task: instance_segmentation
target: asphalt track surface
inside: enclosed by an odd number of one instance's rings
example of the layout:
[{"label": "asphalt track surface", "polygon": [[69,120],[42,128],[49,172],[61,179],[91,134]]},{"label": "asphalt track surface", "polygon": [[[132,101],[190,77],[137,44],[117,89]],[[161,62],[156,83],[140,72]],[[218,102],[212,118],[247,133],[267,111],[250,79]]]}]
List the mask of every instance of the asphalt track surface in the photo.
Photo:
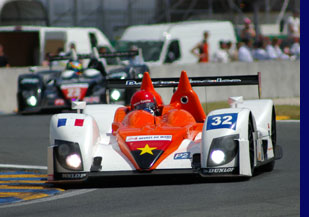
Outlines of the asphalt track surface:
[{"label": "asphalt track surface", "polygon": [[[248,181],[236,180],[202,180],[191,177],[178,177],[148,178],[139,177],[135,178],[121,178],[114,180],[96,182],[81,186],[76,186],[54,196],[29,201],[10,204],[0,205],[0,217],[23,217],[52,216],[63,217],[72,216],[76,217],[83,216],[95,217],[101,216],[200,216],[221,217],[225,216],[234,217],[246,216],[255,217],[292,217],[300,216],[300,122],[277,122],[278,142],[283,147],[284,155],[282,159],[276,162],[274,171],[266,173],[260,173]],[[0,119],[0,164],[18,164],[46,166],[46,150],[48,143],[49,125],[50,115],[33,115],[25,116],[3,115]]]}]

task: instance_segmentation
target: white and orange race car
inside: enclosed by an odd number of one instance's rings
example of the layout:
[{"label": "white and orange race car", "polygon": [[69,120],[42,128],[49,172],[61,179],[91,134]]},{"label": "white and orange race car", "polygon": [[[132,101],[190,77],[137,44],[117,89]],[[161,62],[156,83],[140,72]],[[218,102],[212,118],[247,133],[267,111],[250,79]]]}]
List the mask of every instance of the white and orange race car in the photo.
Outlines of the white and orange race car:
[{"label": "white and orange race car", "polygon": [[[75,102],[73,107],[84,112],[56,114],[52,117],[50,125],[50,144],[48,148],[48,178],[49,182],[58,181],[83,181],[91,177],[106,176],[165,174],[196,174],[205,177],[228,176],[238,176],[251,177],[254,173],[254,169],[258,167],[266,171],[274,170],[275,160],[282,157],[281,147],[276,144],[276,127],[275,110],[272,100],[244,100],[240,97],[233,97],[229,99],[231,107],[212,111],[206,116],[199,99],[191,86],[246,85],[259,85],[261,75],[208,77],[193,77],[189,79],[185,71],[183,71],[179,80],[174,78],[151,79],[148,73],[145,73],[142,81],[124,80],[119,86],[137,87],[152,94],[156,102],[156,111],[138,110],[136,104],[130,106],[112,105],[87,105],[83,102]],[[177,87],[168,105],[164,105],[160,96],[153,87]],[[112,86],[117,84],[108,84]]]}]

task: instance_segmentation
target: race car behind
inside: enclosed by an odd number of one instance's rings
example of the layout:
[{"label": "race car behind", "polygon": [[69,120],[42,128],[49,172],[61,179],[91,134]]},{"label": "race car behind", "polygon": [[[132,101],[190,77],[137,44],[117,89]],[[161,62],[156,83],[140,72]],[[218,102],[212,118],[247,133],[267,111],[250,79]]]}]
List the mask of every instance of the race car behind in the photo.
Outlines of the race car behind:
[{"label": "race car behind", "polygon": [[[144,72],[150,69],[145,65],[121,65],[107,72],[100,59],[101,58],[107,58],[128,57],[138,55],[138,52],[113,52],[101,54],[96,53],[96,55],[92,54],[81,55],[59,56],[54,56],[50,58],[50,62],[59,61],[68,61],[64,70],[54,70],[52,69],[29,73],[30,74],[23,74],[18,77],[18,89],[17,94],[18,112],[22,114],[39,112],[48,109],[71,109],[71,101],[85,101],[89,104],[98,104],[107,103],[128,104],[130,98],[134,91],[114,88],[112,89],[108,88],[106,80],[111,79],[117,80],[122,79],[130,79],[141,78]],[[87,68],[83,68],[81,61],[83,59],[91,59]]]}]

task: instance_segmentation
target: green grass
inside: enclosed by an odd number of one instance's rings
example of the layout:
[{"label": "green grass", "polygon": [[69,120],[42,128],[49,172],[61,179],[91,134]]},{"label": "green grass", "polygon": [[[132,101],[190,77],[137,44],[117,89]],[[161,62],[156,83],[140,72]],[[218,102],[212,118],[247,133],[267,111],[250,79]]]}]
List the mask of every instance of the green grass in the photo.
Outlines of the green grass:
[{"label": "green grass", "polygon": [[300,106],[298,105],[275,105],[276,113],[277,116],[289,116],[291,120],[300,120]]},{"label": "green grass", "polygon": [[[275,105],[276,115],[277,116],[286,116],[290,117],[287,119],[296,120],[300,120],[300,106],[298,105]],[[226,102],[212,102],[205,104],[207,103],[202,104],[205,112],[206,109],[206,114],[207,114],[211,111],[217,109],[225,108],[229,108],[230,107],[228,103]]]}]

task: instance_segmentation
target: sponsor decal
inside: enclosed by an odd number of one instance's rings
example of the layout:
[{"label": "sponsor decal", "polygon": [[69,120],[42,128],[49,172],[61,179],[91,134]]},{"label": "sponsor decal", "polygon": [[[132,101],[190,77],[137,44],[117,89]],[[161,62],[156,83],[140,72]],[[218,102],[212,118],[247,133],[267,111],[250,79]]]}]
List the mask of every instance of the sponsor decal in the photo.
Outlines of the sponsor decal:
[{"label": "sponsor decal", "polygon": [[190,152],[183,152],[179,153],[176,153],[174,156],[174,160],[191,159],[190,158]]},{"label": "sponsor decal", "polygon": [[[152,84],[155,85],[176,85],[174,86],[178,85],[179,82],[177,81],[153,81]],[[126,82],[126,86],[141,86],[141,82],[138,82],[134,80],[129,80],[127,81]]]},{"label": "sponsor decal", "polygon": [[241,82],[241,79],[226,79],[218,78],[214,80],[208,79],[210,80],[198,80],[194,81],[190,79],[190,83],[192,84],[196,84],[211,83],[223,83],[225,82],[230,83]]},{"label": "sponsor decal", "polygon": [[142,100],[132,105],[136,106],[142,104],[151,102],[151,100],[149,99],[145,99],[147,100]]},{"label": "sponsor decal", "polygon": [[126,142],[144,141],[171,141],[172,139],[172,135],[145,135],[141,136],[127,136],[126,138]]},{"label": "sponsor decal", "polygon": [[126,85],[129,86],[141,85],[141,82],[137,82],[133,80],[128,80],[127,82],[126,80]]},{"label": "sponsor decal", "polygon": [[24,78],[26,79],[22,79],[21,82],[23,84],[35,84],[39,82],[39,79],[37,78]]},{"label": "sponsor decal", "polygon": [[236,169],[233,167],[229,167],[225,168],[206,168],[202,170],[204,171],[202,172],[211,174],[224,173],[231,173]]},{"label": "sponsor decal", "polygon": [[55,99],[54,104],[57,106],[61,106],[65,104],[65,101],[62,99]]},{"label": "sponsor decal", "polygon": [[[201,85],[211,83],[233,83],[242,82],[242,80],[240,79],[229,79],[218,78],[214,79],[196,80],[189,79],[190,83],[194,85],[195,84],[199,84]],[[152,84],[156,86],[156,85],[160,86],[169,85],[178,85],[179,82],[177,81],[153,81]],[[133,80],[127,80],[126,82],[126,86],[141,86],[141,82],[140,82]]]},{"label": "sponsor decal", "polygon": [[94,96],[92,97],[84,97],[83,101],[86,101],[88,103],[99,103],[100,102],[100,98],[98,96]]},{"label": "sponsor decal", "polygon": [[68,179],[81,179],[86,177],[87,175],[83,173],[79,173],[81,174],[64,174],[60,175],[63,177],[61,178]]},{"label": "sponsor decal", "polygon": [[224,128],[236,130],[237,121],[238,115],[237,113],[229,113],[225,114],[215,115],[208,116],[207,125],[206,131],[207,130],[208,130]]},{"label": "sponsor decal", "polygon": [[157,147],[149,147],[149,146],[147,143],[144,148],[137,148],[138,150],[142,150],[141,151],[140,155],[146,154],[147,153],[153,155],[152,149],[153,150],[157,149]]},{"label": "sponsor decal", "polygon": [[67,119],[58,119],[57,127],[65,126],[67,121]]}]

